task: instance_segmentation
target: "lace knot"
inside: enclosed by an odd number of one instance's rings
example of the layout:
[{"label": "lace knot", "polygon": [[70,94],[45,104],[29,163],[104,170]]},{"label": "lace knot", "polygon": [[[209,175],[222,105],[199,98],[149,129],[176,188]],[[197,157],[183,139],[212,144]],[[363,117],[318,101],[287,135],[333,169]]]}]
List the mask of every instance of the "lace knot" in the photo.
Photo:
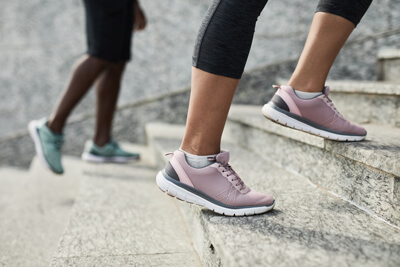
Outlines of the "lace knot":
[{"label": "lace knot", "polygon": [[59,140],[55,140],[54,143],[57,149],[60,150],[64,143],[64,140],[62,139],[57,139]]}]

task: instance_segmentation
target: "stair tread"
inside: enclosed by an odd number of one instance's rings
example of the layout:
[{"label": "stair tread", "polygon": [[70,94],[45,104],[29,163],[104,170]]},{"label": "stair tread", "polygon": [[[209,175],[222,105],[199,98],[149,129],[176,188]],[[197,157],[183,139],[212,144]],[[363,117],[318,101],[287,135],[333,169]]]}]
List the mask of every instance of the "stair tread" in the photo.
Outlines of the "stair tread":
[{"label": "stair tread", "polygon": [[[395,81],[381,81],[347,80],[329,80],[325,83],[331,88],[331,92],[338,93],[353,93],[366,94],[389,95],[393,95],[400,96],[400,84]],[[287,84],[288,79],[279,79],[278,82],[282,84]]]},{"label": "stair tread", "polygon": [[[394,266],[400,261],[400,231],[386,224],[374,217],[346,202],[331,195],[310,183],[305,178],[282,169],[247,150],[231,144],[223,144],[231,153],[230,163],[253,190],[272,193],[276,198],[276,206],[273,211],[264,215],[245,217],[225,217],[186,203],[179,203],[183,212],[189,214],[188,220],[200,221],[204,232],[208,237],[216,252],[220,257],[224,266],[242,266],[271,265],[294,266],[302,265],[309,266],[345,265],[358,266],[373,266],[377,265]],[[181,141],[168,139],[156,139],[155,144],[160,154],[168,151],[172,151],[178,147]]]},{"label": "stair tread", "polygon": [[65,175],[61,176],[53,174],[39,163],[37,158],[33,159],[32,169],[25,174],[27,178],[18,189],[17,194],[7,196],[7,202],[0,211],[0,251],[2,251],[0,258],[0,265],[11,266],[44,266],[48,264],[57,245],[59,238],[64,230],[66,221],[73,204],[75,195],[79,182],[79,168],[77,168],[78,163],[75,159],[64,157],[64,165],[68,170]]},{"label": "stair tread", "polygon": [[343,80],[338,80],[332,81],[332,80],[325,83],[331,88],[333,92],[354,93],[374,94],[385,95],[395,95],[400,96],[400,85],[398,82],[390,81],[365,81]]},{"label": "stair tread", "polygon": [[236,105],[231,108],[229,119],[246,125],[302,142],[339,154],[383,171],[387,172],[396,176],[400,176],[400,144],[400,128],[385,125],[367,124],[362,125],[367,129],[368,134],[366,140],[361,142],[340,142],[329,140],[276,124],[262,116],[261,109],[259,106],[242,105]]},{"label": "stair tread", "polygon": [[24,187],[29,178],[29,173],[25,170],[21,170],[13,168],[6,167],[2,167],[0,170],[0,214],[3,209],[7,206],[10,199],[19,194],[19,193]]},{"label": "stair tread", "polygon": [[62,266],[68,264],[99,266],[133,265],[148,266],[201,266],[197,255],[192,246],[179,211],[173,201],[166,196],[160,193],[155,184],[155,177],[157,172],[153,169],[138,162],[126,165],[120,164],[86,164],[81,188],[75,204],[66,230],[59,243],[57,251],[54,255],[51,266]]}]

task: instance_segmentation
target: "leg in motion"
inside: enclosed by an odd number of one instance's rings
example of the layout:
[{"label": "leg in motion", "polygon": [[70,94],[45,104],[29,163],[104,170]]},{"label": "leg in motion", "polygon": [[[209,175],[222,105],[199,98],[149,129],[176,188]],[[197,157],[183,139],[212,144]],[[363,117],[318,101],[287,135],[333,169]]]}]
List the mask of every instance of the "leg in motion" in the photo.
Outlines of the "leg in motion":
[{"label": "leg in motion", "polygon": [[55,173],[60,174],[64,172],[61,162],[61,149],[64,139],[62,131],[66,121],[73,109],[87,92],[99,74],[106,68],[109,63],[106,61],[87,55],[79,60],[74,69],[70,80],[62,95],[60,100],[54,112],[51,116],[49,122],[45,117],[44,119],[31,121],[28,128],[31,136],[34,141],[37,154],[44,165]]},{"label": "leg in motion", "polygon": [[85,160],[95,162],[126,162],[139,159],[139,155],[122,150],[116,142],[112,138],[112,123],[116,108],[119,94],[122,77],[125,68],[126,62],[119,62],[121,63],[110,64],[101,74],[96,83],[97,102],[96,109],[96,123],[95,134],[92,140],[87,141],[85,147],[82,157]]},{"label": "leg in motion", "polygon": [[310,92],[322,92],[327,77],[333,63],[342,47],[355,27],[352,22],[336,15],[322,12],[317,12],[314,17],[305,46],[299,60],[296,68],[288,84],[299,91]]},{"label": "leg in motion", "polygon": [[220,146],[222,134],[231,103],[240,79],[236,79],[209,73],[194,67],[192,69],[192,79],[191,94],[186,127],[186,131],[181,148],[187,152],[196,155],[209,155],[218,154],[221,150]]},{"label": "leg in motion", "polygon": [[63,129],[67,119],[74,108],[89,90],[96,79],[110,64],[110,62],[88,55],[80,59],[73,71],[70,81],[64,91],[55,110],[49,119],[48,126],[54,133],[61,133]]},{"label": "leg in motion", "polygon": [[[82,155],[82,159],[95,162],[126,162],[139,159],[139,155],[122,150],[116,142],[111,138],[112,126],[112,122],[114,115],[118,98],[122,77],[126,63],[131,59],[131,50],[132,30],[143,30],[146,25],[146,19],[144,13],[139,4],[139,0],[109,1],[85,0],[84,1],[88,11],[93,11],[88,13],[88,32],[94,41],[88,43],[89,50],[94,54],[98,54],[112,62],[101,75],[97,81],[96,129],[93,140],[87,141]],[[100,9],[98,5],[103,5]]]},{"label": "leg in motion", "polygon": [[101,74],[96,83],[96,95],[97,99],[96,112],[96,123],[95,134],[93,139],[95,144],[99,146],[102,146],[109,142],[111,138],[112,122],[119,94],[121,81],[126,62],[122,62],[117,64],[112,64]]},{"label": "leg in motion", "polygon": [[245,65],[251,45],[256,21],[267,1],[263,0],[235,0],[229,1],[217,0],[212,3],[200,30],[193,57],[192,82],[192,88],[186,130],[181,149],[174,152],[165,169],[157,174],[157,183],[160,188],[169,194],[192,203],[199,204],[220,214],[241,216],[263,213],[271,210],[274,206],[275,202],[272,196],[255,192],[245,185],[243,181],[229,164],[229,151],[221,151],[220,145],[222,133],[234,94]]},{"label": "leg in motion", "polygon": [[339,52],[349,36],[366,11],[371,1],[365,0],[342,1],[338,0],[321,0],[314,17],[306,43],[296,68],[287,86],[281,86],[271,101],[263,107],[263,113],[265,117],[281,124],[326,138],[341,141],[360,141],[366,137],[365,129],[348,121],[337,111],[329,97],[329,87],[325,87],[325,82],[331,67]]}]

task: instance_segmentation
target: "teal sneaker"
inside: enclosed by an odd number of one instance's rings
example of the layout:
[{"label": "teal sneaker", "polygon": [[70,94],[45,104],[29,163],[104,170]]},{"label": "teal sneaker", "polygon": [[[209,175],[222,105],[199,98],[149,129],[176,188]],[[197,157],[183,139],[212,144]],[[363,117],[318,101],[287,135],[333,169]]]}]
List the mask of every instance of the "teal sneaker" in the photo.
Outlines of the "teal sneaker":
[{"label": "teal sneaker", "polygon": [[46,167],[52,171],[57,174],[62,174],[64,171],[61,162],[61,148],[63,144],[64,140],[64,136],[61,134],[56,134],[51,131],[46,124],[48,119],[44,118],[43,119],[31,121],[28,126],[29,133],[35,144],[35,149],[37,155],[41,161]]},{"label": "teal sneaker", "polygon": [[132,153],[122,150],[117,143],[112,140],[108,143],[101,147],[97,146],[92,140],[86,142],[84,151],[82,155],[82,159],[86,161],[93,162],[109,162],[124,163],[137,160],[140,158],[140,155],[136,153]]}]

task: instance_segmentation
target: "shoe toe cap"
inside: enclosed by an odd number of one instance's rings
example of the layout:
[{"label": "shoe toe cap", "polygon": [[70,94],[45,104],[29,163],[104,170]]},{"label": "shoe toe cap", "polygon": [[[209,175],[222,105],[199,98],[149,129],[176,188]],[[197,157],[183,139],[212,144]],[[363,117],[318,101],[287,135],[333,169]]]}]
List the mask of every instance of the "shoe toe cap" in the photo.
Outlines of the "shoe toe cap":
[{"label": "shoe toe cap", "polygon": [[274,202],[275,201],[273,196],[268,194],[258,193],[260,192],[250,191],[248,195],[248,199],[251,204],[249,203],[250,205],[259,206],[265,205],[268,206],[272,205]]},{"label": "shoe toe cap", "polygon": [[64,171],[63,167],[61,163],[61,160],[55,157],[47,157],[46,159],[49,166],[52,171],[58,174],[62,174]]},{"label": "shoe toe cap", "polygon": [[366,129],[363,127],[356,124],[351,124],[350,133],[356,135],[365,136],[367,133]]},{"label": "shoe toe cap", "polygon": [[265,194],[264,197],[263,197],[261,202],[260,205],[264,205],[269,206],[273,204],[275,200],[273,196],[271,195],[269,195]]}]

